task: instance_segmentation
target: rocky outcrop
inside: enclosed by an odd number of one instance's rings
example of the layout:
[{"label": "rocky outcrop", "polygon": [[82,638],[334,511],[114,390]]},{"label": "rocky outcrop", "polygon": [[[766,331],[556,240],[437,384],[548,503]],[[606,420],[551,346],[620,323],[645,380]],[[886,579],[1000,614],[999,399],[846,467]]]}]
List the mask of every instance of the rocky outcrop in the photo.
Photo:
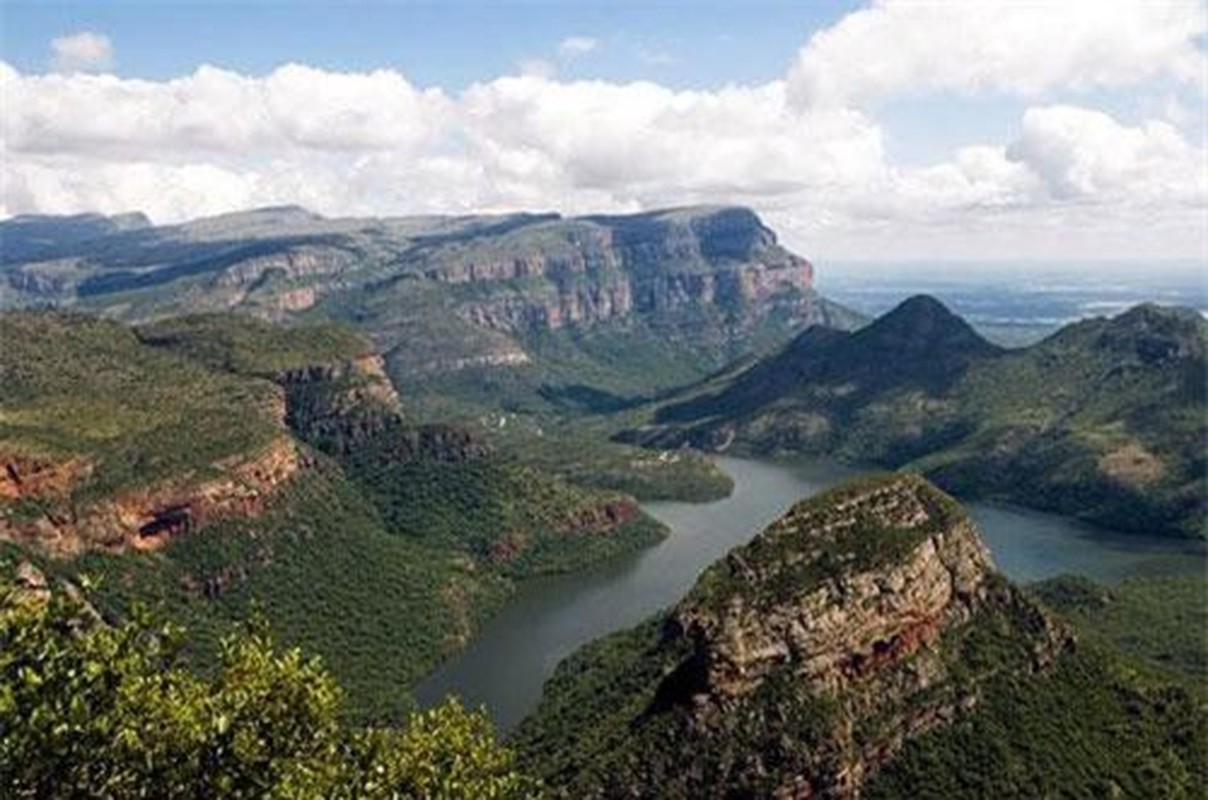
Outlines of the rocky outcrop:
[{"label": "rocky outcrop", "polygon": [[[888,563],[853,564],[789,595],[769,597],[786,571],[809,571],[811,560],[821,561],[834,555],[834,544],[855,534],[854,529],[868,516],[901,531],[920,530],[933,521],[934,511],[909,477],[862,491],[833,506],[798,508],[776,521],[748,551],[732,553],[722,569],[739,579],[725,598],[712,593],[686,602],[674,613],[674,624],[697,645],[707,661],[707,692],[715,698],[734,698],[752,693],[767,675],[787,665],[814,691],[835,692],[913,654],[919,648],[935,642],[946,627],[968,621],[984,599],[991,559],[966,518],[926,534],[906,553]],[[775,538],[809,537],[807,546],[783,560],[765,561],[760,552],[782,546]]]},{"label": "rocky outcrop", "polygon": [[[907,738],[952,721],[979,702],[979,686],[995,668],[1047,671],[1071,638],[1061,627],[993,572],[990,558],[971,522],[953,501],[920,478],[906,475],[874,480],[792,509],[752,543],[713,567],[670,617],[666,635],[690,641],[693,682],[687,687],[666,684],[662,691],[685,692],[695,736],[727,731],[731,716],[765,700],[761,691],[771,681],[811,698],[833,703],[837,711],[826,736],[802,762],[808,769],[782,778],[776,797],[856,797],[863,781],[891,758]],[[955,644],[969,628],[997,615],[1011,620],[1029,653],[1026,662],[984,666],[976,679],[956,678]],[[870,720],[879,720],[875,735],[853,729]],[[763,757],[754,753],[750,766]]]},{"label": "rocky outcrop", "polygon": [[285,391],[284,422],[307,443],[333,454],[346,453],[386,430],[399,427],[402,423],[402,405],[396,390],[386,374],[382,360],[378,355],[368,355],[348,361],[312,365],[283,372],[274,378]]},{"label": "rocky outcrop", "polygon": [[0,452],[0,500],[17,501],[68,496],[77,484],[91,475],[93,464],[87,459],[80,457],[58,460],[32,457],[14,453]]},{"label": "rocky outcrop", "polygon": [[21,498],[31,502],[31,512],[0,515],[0,539],[22,542],[56,556],[73,556],[90,550],[118,553],[130,550],[156,550],[174,537],[192,534],[209,521],[231,515],[258,516],[269,498],[301,469],[305,460],[291,438],[280,436],[257,453],[213,466],[217,476],[207,478],[184,476],[147,487],[122,491],[110,497],[81,505],[70,496],[74,486],[45,482],[40,493],[34,493],[26,482]]},{"label": "rocky outcrop", "polygon": [[284,278],[295,279],[337,275],[354,265],[356,261],[354,254],[337,248],[308,246],[288,249],[279,252],[251,258],[237,263],[223,272],[215,284],[221,286],[251,286],[275,272]]},{"label": "rocky outcrop", "polygon": [[[706,570],[687,597],[665,617],[601,646],[599,661],[589,652],[554,678],[546,704],[559,709],[550,722],[539,711],[517,740],[522,755],[537,753],[549,783],[567,797],[850,798],[913,737],[956,721],[980,704],[987,686],[999,675],[1046,675],[1074,640],[1060,624],[997,574],[972,522],[955,501],[918,476],[897,474],[865,479],[798,504],[752,541]],[[562,704],[561,692],[577,700],[573,710]]]},{"label": "rocky outcrop", "polygon": [[624,524],[637,518],[642,514],[636,501],[629,497],[620,497],[601,503],[587,506],[566,517],[558,526],[561,532],[586,535],[602,533],[615,530]]},{"label": "rocky outcrop", "polygon": [[333,411],[347,410],[357,406],[370,405],[401,412],[401,399],[386,373],[382,358],[375,354],[368,354],[345,361],[312,365],[285,371],[274,377],[288,392],[305,388],[323,387],[328,393],[328,399],[333,407]]}]

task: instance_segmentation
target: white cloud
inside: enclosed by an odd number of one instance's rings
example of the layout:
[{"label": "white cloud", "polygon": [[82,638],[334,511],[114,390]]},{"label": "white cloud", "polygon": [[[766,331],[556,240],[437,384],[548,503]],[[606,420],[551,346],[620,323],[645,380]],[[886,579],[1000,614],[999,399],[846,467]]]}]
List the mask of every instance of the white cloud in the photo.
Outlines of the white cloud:
[{"label": "white cloud", "polygon": [[1050,106],[1029,109],[1022,119],[1022,135],[1006,151],[1007,159],[1025,166],[1040,178],[1048,195],[1056,200],[1145,204],[1201,203],[1208,194],[1208,171],[1204,151],[1189,144],[1172,124],[1157,119],[1134,127],[1122,125],[1103,112],[1070,106]]},{"label": "white cloud", "polygon": [[908,0],[883,0],[872,7],[848,15],[837,24],[815,34],[800,52],[789,79],[791,100],[803,106],[861,104],[889,96],[948,91],[966,94],[991,91],[1033,97],[1054,89],[1084,89],[1127,86],[1156,76],[1191,82],[1203,80],[1204,56],[1196,44],[1208,28],[1205,6],[1197,0],[1061,0],[1057,2],[1022,2],[1007,0],[977,0],[921,3]]},{"label": "white cloud", "polygon": [[0,167],[0,181],[4,187],[3,205],[11,214],[35,210],[53,213],[69,213],[87,210],[114,212],[125,210],[146,210],[154,219],[171,221],[218,213],[260,204],[256,189],[260,177],[254,172],[239,172],[206,163],[167,164],[147,162],[104,162],[69,157],[55,158],[6,159]]},{"label": "white cloud", "polygon": [[343,151],[407,148],[436,136],[450,104],[440,91],[415,89],[402,75],[386,69],[367,73],[335,73],[293,64],[278,68],[263,78],[254,78],[204,65],[191,75],[163,82],[121,79],[111,75],[64,75],[24,76],[7,66],[0,69],[0,89],[8,111],[0,122],[5,147],[18,152],[79,153],[116,158],[178,159],[182,153],[244,153],[263,148],[302,148]]},{"label": "white cloud", "polygon": [[51,45],[53,54],[51,64],[55,70],[66,72],[104,71],[110,68],[113,62],[113,47],[109,38],[97,33],[84,31],[75,34],[53,39]]},{"label": "white cloud", "polygon": [[[328,215],[489,211],[522,208],[570,212],[621,211],[695,202],[748,203],[766,215],[791,245],[810,255],[875,257],[1049,255],[1197,254],[1204,243],[1206,153],[1155,106],[1148,121],[1129,122],[1067,102],[1038,102],[998,141],[969,142],[939,164],[900,167],[886,154],[886,133],[873,114],[854,101],[905,89],[895,70],[913,74],[915,90],[1094,84],[1091,75],[1178,75],[1177,58],[1136,65],[1089,68],[1092,58],[1078,58],[1079,69],[1037,68],[1027,84],[1006,56],[999,57],[994,87],[975,64],[948,82],[894,56],[866,69],[837,63],[827,37],[820,34],[804,50],[829,87],[825,101],[800,104],[801,64],[785,80],[705,91],[676,91],[654,82],[557,81],[549,64],[471,86],[458,95],[417,87],[395,70],[339,73],[291,63],[258,77],[207,66],[173,80],[149,81],[88,74],[27,75],[0,61],[0,213],[144,210],[159,222],[259,205],[296,202]],[[875,7],[857,32],[898,10],[893,3]],[[1181,42],[1186,26],[1170,23],[1176,33],[1141,38]],[[941,6],[960,19],[969,14],[963,6]],[[896,44],[911,57],[922,44]],[[1132,58],[1157,52],[1152,47],[1133,50]],[[857,13],[830,30],[851,28]]]},{"label": "white cloud", "polygon": [[569,60],[586,55],[596,50],[598,46],[598,41],[593,38],[582,36],[572,36],[564,39],[558,44],[557,51],[559,57]]}]

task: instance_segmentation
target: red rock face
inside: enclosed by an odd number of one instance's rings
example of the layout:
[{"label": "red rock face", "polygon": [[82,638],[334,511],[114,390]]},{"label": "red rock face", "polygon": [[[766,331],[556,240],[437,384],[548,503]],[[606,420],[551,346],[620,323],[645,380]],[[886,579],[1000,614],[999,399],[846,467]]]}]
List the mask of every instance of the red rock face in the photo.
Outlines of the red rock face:
[{"label": "red rock face", "polygon": [[282,436],[262,452],[245,461],[232,465],[227,476],[191,486],[166,487],[139,495],[122,497],[113,502],[113,514],[118,521],[122,543],[118,549],[154,550],[161,547],[174,537],[189,534],[208,521],[226,516],[254,517],[261,513],[268,499],[303,467],[296,444]]},{"label": "red rock face", "polygon": [[569,517],[560,524],[559,528],[562,532],[587,535],[609,532],[634,519],[641,513],[636,502],[629,498],[621,498],[603,504],[586,508]]},{"label": "red rock face", "polygon": [[69,503],[71,487],[84,473],[76,460],[30,473],[23,480],[21,472],[5,469],[5,491],[11,493],[16,485],[20,492],[15,496],[59,501],[50,510],[33,520],[0,519],[0,539],[23,541],[54,555],[69,556],[92,550],[120,553],[130,549],[142,551],[159,549],[174,537],[190,534],[210,520],[230,515],[254,516],[262,512],[268,499],[303,467],[301,455],[291,438],[281,436],[257,454],[222,466],[222,476],[204,481],[180,480],[122,493],[83,509],[76,509]]},{"label": "red rock face", "polygon": [[38,459],[0,452],[0,499],[14,501],[27,498],[32,499],[67,496],[75,485],[89,476],[92,471],[92,464],[84,458],[73,458],[55,462],[48,459]]},{"label": "red rock face", "polygon": [[[956,683],[940,642],[950,635],[959,637],[982,614],[1008,609],[1032,640],[1032,662],[1023,668],[1045,672],[1071,640],[1069,634],[1017,590],[995,578],[989,556],[970,520],[934,501],[939,492],[916,477],[902,476],[877,482],[824,506],[804,505],[787,513],[747,546],[734,552],[701,579],[707,590],[690,594],[675,611],[667,635],[692,642],[693,677],[678,690],[691,714],[693,735],[725,730],[728,716],[759,702],[760,688],[774,678],[808,695],[833,700],[844,720],[885,719],[876,736],[853,737],[851,725],[839,721],[831,732],[834,754],[781,786],[776,798],[857,798],[864,781],[898,752],[906,739],[952,721],[979,701],[978,682]],[[886,542],[913,529],[926,534],[903,540],[912,544],[886,560],[835,554],[826,544],[866,530]],[[790,577],[813,574],[813,580],[795,583]],[[952,683],[952,693],[932,691]]]}]

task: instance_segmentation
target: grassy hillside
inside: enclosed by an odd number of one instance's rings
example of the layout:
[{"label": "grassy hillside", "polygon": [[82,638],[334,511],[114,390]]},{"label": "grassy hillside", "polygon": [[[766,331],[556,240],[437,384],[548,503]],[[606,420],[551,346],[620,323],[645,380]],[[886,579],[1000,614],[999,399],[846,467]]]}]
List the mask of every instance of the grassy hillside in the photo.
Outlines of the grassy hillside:
[{"label": "grassy hillside", "polygon": [[269,323],[249,316],[230,314],[207,314],[168,318],[137,327],[136,334],[141,342],[185,357],[218,371],[247,375],[272,376],[313,365],[334,363],[373,353],[367,340],[348,326],[330,323],[288,327]]},{"label": "grassy hillside", "polygon": [[268,382],[237,377],[180,356],[146,347],[133,330],[117,323],[68,314],[12,312],[0,316],[0,453],[54,459],[84,456],[98,466],[91,480],[78,486],[78,492],[100,495],[181,475],[213,473],[215,463],[260,448],[282,432],[272,408],[276,389]]},{"label": "grassy hillside", "polygon": [[960,443],[920,460],[918,464],[958,491],[1016,499],[1124,529],[1204,537],[1208,510],[1208,324],[1194,311],[1140,306],[1111,320],[1099,319],[1071,325],[1046,340],[993,363],[972,367],[954,393],[955,404],[974,422],[975,430]]},{"label": "grassy hillside", "polygon": [[1080,577],[1064,576],[1044,581],[1032,587],[1033,592],[1075,626],[1081,637],[1123,654],[1136,668],[1163,678],[1179,680],[1202,695],[1208,692],[1208,574],[1200,574],[1140,577],[1132,578],[1110,587],[1100,586]]},{"label": "grassy hillside", "polygon": [[1085,652],[1065,657],[1054,675],[1047,680],[1023,679],[1003,673],[988,686],[985,699],[967,721],[909,742],[900,756],[867,787],[867,798],[937,798],[964,797],[1026,798],[1055,796],[1196,798],[1208,779],[1208,719],[1196,699],[1182,687],[1139,684],[1111,655],[1089,647]]},{"label": "grassy hillside", "polygon": [[651,424],[625,433],[625,440],[663,447],[689,443],[705,448],[764,454],[812,453],[920,471],[961,495],[992,497],[1076,516],[1119,529],[1166,535],[1204,536],[1208,509],[1208,361],[1208,324],[1196,312],[1142,305],[1113,319],[1097,319],[1071,325],[1034,346],[1006,352],[983,341],[968,325],[930,298],[914,298],[855,334],[814,327],[773,356],[736,373],[726,373],[654,406]]}]

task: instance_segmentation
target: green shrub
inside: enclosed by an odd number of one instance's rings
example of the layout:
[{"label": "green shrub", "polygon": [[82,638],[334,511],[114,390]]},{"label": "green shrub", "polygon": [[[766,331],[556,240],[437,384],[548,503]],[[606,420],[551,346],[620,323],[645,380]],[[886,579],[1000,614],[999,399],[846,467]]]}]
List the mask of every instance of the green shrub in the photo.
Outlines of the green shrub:
[{"label": "green shrub", "polygon": [[298,649],[279,652],[261,625],[254,624],[221,644],[220,670],[210,679],[191,673],[180,657],[181,630],[151,624],[145,614],[135,612],[129,620],[110,626],[72,592],[57,592],[47,600],[6,584],[0,592],[0,794],[13,797],[184,798],[523,798],[537,796],[538,786],[515,771],[511,752],[496,744],[490,722],[481,712],[467,712],[455,701],[413,716],[403,729],[359,729],[343,726],[339,713],[342,692],[317,659],[305,658]]}]

